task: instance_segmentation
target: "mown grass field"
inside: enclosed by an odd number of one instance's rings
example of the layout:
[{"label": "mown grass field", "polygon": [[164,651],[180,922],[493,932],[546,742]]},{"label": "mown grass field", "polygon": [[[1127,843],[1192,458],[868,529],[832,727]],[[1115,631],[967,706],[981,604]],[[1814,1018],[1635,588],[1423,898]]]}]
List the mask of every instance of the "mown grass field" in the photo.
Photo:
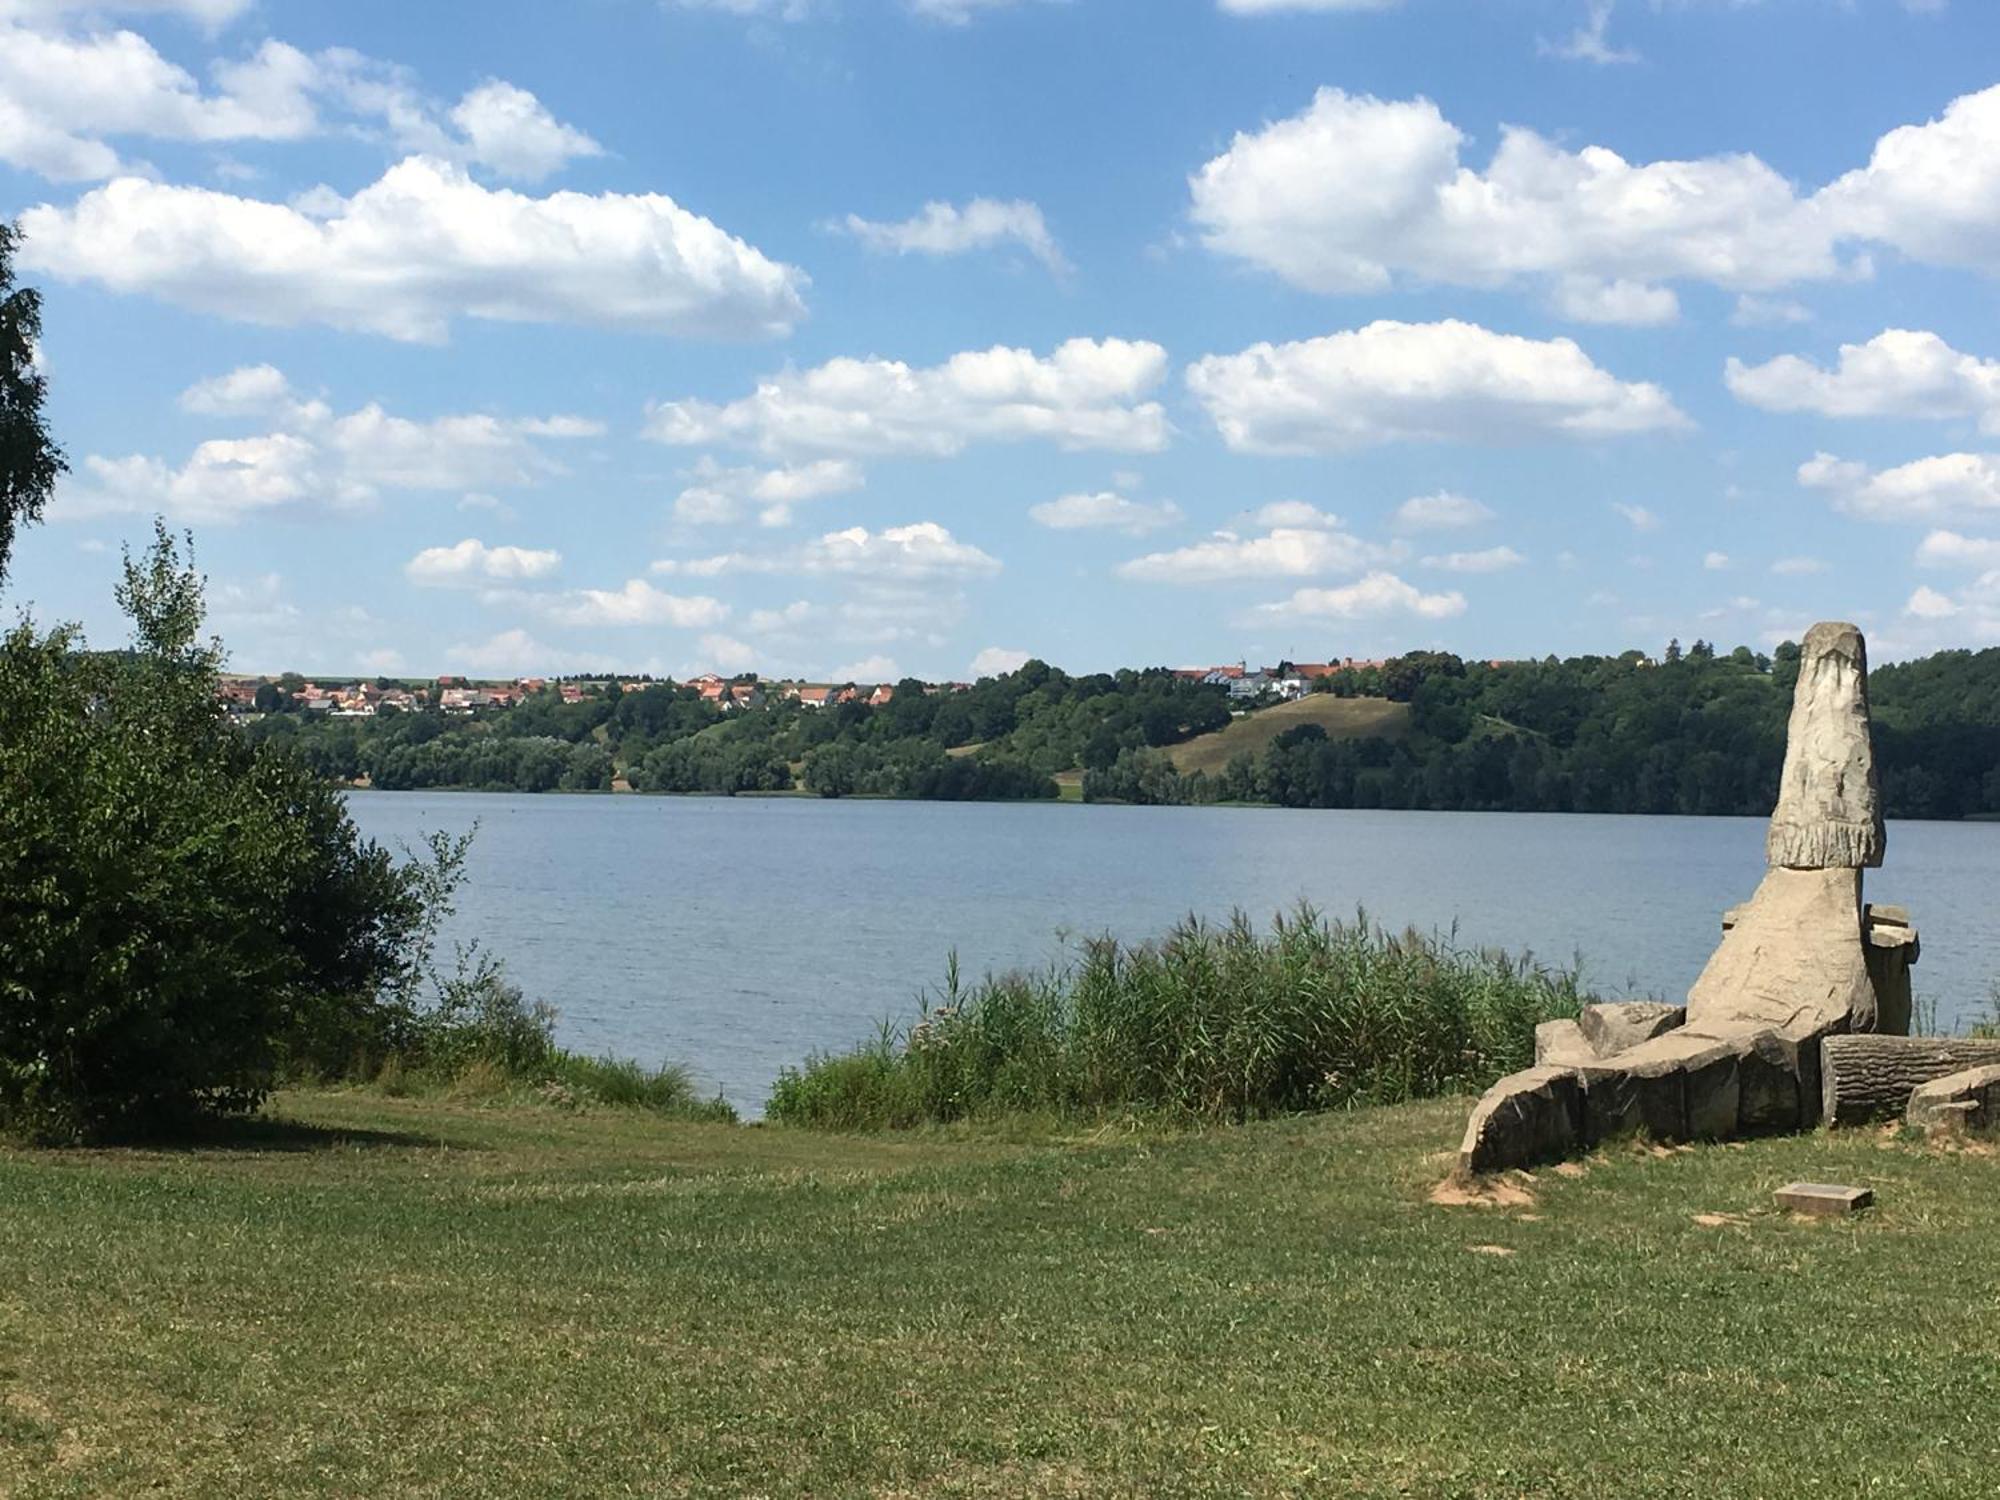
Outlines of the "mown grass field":
[{"label": "mown grass field", "polygon": [[[11,1495],[850,1495],[1991,1496],[2000,1468],[2000,1162],[1869,1133],[1658,1153],[1636,1146],[1525,1183],[1514,1207],[1440,1207],[1426,1200],[1465,1114],[1462,1100],[1173,1136],[1125,1130],[859,1138],[663,1122],[636,1112],[492,1108],[349,1093],[282,1097],[277,1128],[196,1149],[0,1154],[0,1493]],[[1872,1184],[1881,1207],[1853,1223],[1796,1222],[1772,1210],[1771,1190],[1799,1176]]]},{"label": "mown grass field", "polygon": [[1223,729],[1195,738],[1168,750],[1175,767],[1186,775],[1198,770],[1217,776],[1235,755],[1246,752],[1255,755],[1285,730],[1307,723],[1320,725],[1330,739],[1399,738],[1408,731],[1409,705],[1373,698],[1337,698],[1327,694],[1314,694],[1293,702],[1280,704],[1237,719]]}]

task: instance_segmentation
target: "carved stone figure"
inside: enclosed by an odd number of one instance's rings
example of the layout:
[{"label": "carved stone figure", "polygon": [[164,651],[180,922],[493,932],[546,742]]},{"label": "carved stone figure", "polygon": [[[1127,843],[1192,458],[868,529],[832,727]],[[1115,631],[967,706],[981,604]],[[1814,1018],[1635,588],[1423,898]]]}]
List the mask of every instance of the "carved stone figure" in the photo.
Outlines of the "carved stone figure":
[{"label": "carved stone figure", "polygon": [[1587,1007],[1580,1023],[1549,1023],[1537,1033],[1537,1066],[1497,1082],[1475,1109],[1460,1151],[1459,1170],[1474,1173],[1530,1164],[1635,1129],[1663,1139],[1709,1138],[1813,1125],[1821,1113],[1820,1043],[1833,1034],[1907,1030],[1910,1011],[1909,969],[1920,950],[1905,911],[1862,904],[1862,870],[1881,865],[1886,845],[1869,725],[1865,642],[1852,624],[1815,624],[1803,643],[1779,798],[1767,838],[1767,872],[1751,899],[1724,916],[1724,937],[1689,993],[1685,1010],[1655,1005]]}]

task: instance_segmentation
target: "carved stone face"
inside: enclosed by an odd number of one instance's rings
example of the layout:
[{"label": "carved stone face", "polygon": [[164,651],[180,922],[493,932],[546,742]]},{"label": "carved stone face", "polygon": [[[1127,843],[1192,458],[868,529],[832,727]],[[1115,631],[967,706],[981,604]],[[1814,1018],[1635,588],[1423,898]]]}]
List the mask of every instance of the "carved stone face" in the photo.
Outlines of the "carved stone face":
[{"label": "carved stone face", "polygon": [[1881,865],[1886,843],[1873,755],[1866,685],[1866,645],[1858,629],[1848,623],[1822,623],[1811,628],[1803,644],[1778,801],[1766,845],[1770,866],[1799,869],[1860,868]]}]

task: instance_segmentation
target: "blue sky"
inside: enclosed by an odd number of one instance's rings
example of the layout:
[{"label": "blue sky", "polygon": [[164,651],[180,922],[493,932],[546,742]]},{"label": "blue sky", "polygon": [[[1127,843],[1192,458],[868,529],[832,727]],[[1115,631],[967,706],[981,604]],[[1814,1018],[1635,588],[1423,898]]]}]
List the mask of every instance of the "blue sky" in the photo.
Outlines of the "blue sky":
[{"label": "blue sky", "polygon": [[1768,646],[1824,616],[1859,619],[1882,658],[2000,641],[2000,13],[1970,0],[600,0],[564,6],[231,0],[0,0],[0,210],[23,222],[22,276],[44,287],[53,421],[75,471],[16,554],[12,598],[113,641],[117,553],[161,515],[194,531],[219,629],[240,669],[357,673],[749,670],[837,678],[960,677],[1040,655],[1073,669],[1446,649],[1483,657],[1660,647],[1671,636]]}]

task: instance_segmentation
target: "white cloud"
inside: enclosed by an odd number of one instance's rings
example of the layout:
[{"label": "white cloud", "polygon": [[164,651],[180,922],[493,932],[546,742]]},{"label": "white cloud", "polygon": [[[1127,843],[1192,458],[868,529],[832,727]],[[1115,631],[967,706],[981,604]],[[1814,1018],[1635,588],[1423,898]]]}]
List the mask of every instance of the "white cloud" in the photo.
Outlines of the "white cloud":
[{"label": "white cloud", "polygon": [[1921,619],[1938,619],[1949,618],[1959,613],[1959,607],[1949,597],[1927,586],[1918,586],[1905,605],[1905,613]]},{"label": "white cloud", "polygon": [[2000,455],[1961,452],[1925,458],[1894,468],[1874,472],[1865,465],[1821,453],[1800,466],[1797,477],[1804,487],[1829,493],[1837,510],[1862,518],[1881,521],[1941,521],[1959,517],[1984,518],[2000,512]]},{"label": "white cloud", "polygon": [[924,522],[873,532],[862,526],[832,532],[799,547],[772,553],[736,552],[694,560],[662,560],[651,565],[655,574],[706,577],[735,573],[761,573],[815,575],[848,575],[895,580],[909,580],[988,575],[1000,572],[1000,562],[970,543],[960,542],[946,528],[933,522]]},{"label": "white cloud", "polygon": [[1410,498],[1397,507],[1394,518],[1396,526],[1408,530],[1442,530],[1472,527],[1494,519],[1494,512],[1477,500],[1448,491],[1440,491],[1430,495]]},{"label": "white cloud", "polygon": [[923,369],[880,358],[839,358],[805,372],[787,371],[764,379],[752,395],[723,405],[694,399],[651,406],[645,435],[673,445],[732,444],[775,456],[808,453],[854,456],[893,454],[954,456],[972,442],[1042,439],[1069,449],[1157,451],[1167,444],[1168,427],[1162,406],[1141,399],[1158,385],[1168,367],[1166,351],[1155,343],[1073,338],[1044,359],[1027,350],[1002,347],[958,354],[940,365]]},{"label": "white cloud", "polygon": [[1661,522],[1659,517],[1645,506],[1626,502],[1610,502],[1610,508],[1628,522],[1635,531],[1648,532],[1659,529]]},{"label": "white cloud", "polygon": [[724,467],[705,455],[688,475],[694,482],[678,494],[674,509],[677,519],[693,524],[732,524],[754,513],[761,525],[773,528],[791,524],[794,506],[830,495],[858,490],[866,481],[860,466],[848,460],[823,459],[784,468]]},{"label": "white cloud", "polygon": [[1770,572],[1779,576],[1809,576],[1825,572],[1828,566],[1823,560],[1808,556],[1791,556],[1776,560],[1771,566]]},{"label": "white cloud", "polygon": [[1218,0],[1218,8],[1224,13],[1237,15],[1258,16],[1293,12],[1314,13],[1357,12],[1392,8],[1401,4],[1401,0]]},{"label": "white cloud", "polygon": [[1392,550],[1325,526],[1278,528],[1259,536],[1247,537],[1225,531],[1180,549],[1146,555],[1121,564],[1116,571],[1122,577],[1149,582],[1191,583],[1266,577],[1307,577],[1360,572],[1395,555]]},{"label": "white cloud", "polygon": [[418,552],[405,566],[405,574],[415,583],[428,586],[447,586],[493,580],[534,580],[552,575],[562,562],[558,551],[529,549],[512,546],[489,546],[476,538],[467,538],[454,545],[431,547]]},{"label": "white cloud", "polygon": [[1737,399],[1766,410],[1813,413],[1829,417],[1978,418],[1983,432],[2000,432],[2000,362],[1958,352],[1933,332],[1888,329],[1864,344],[1842,344],[1836,368],[1830,370],[1796,355],[1784,355],[1754,367],[1732,357],[1725,366],[1725,382]]},{"label": "white cloud", "polygon": [[1629,280],[1606,280],[1567,273],[1556,282],[1550,303],[1559,316],[1578,322],[1639,327],[1664,325],[1675,321],[1679,314],[1678,298],[1672,289]]},{"label": "white cloud", "polygon": [[[1569,150],[1529,129],[1507,126],[1483,171],[1460,161],[1466,136],[1427,99],[1384,100],[1323,87],[1302,113],[1235,136],[1229,148],[1190,178],[1191,215],[1208,248],[1264,268],[1307,290],[1331,293],[1377,292],[1401,278],[1449,285],[1499,287],[1523,278],[1585,278],[1556,300],[1571,313],[1638,312],[1657,321],[1667,304],[1643,293],[1676,280],[1703,282],[1741,293],[1767,293],[1799,282],[1868,275],[1872,264],[1850,246],[1889,245],[1913,260],[1990,272],[2000,267],[2000,85],[1953,100],[1938,120],[1893,130],[1877,141],[1868,164],[1809,194],[1749,153],[1634,164],[1601,145]],[[1608,297],[1588,295],[1593,283],[1621,289]],[[1767,309],[1791,317],[1791,305],[1772,302]]]},{"label": "white cloud", "polygon": [[1171,501],[1146,502],[1134,500],[1112,492],[1070,494],[1031,506],[1028,515],[1039,525],[1055,530],[1110,529],[1138,536],[1176,523],[1183,517],[1180,508]]},{"label": "white cloud", "polygon": [[828,675],[830,680],[837,683],[877,683],[898,681],[902,674],[900,667],[894,658],[878,652],[858,661],[835,667]]},{"label": "white cloud", "polygon": [[440,342],[456,318],[587,325],[672,335],[747,338],[787,333],[803,315],[804,273],[774,261],[663,195],[558,193],[538,199],[477,184],[461,167],[437,158],[411,156],[351,198],[315,204],[314,211],[197,188],[120,177],[64,208],[43,204],[22,214],[22,266],[67,282],[91,282],[225,317],[280,326],[317,323],[405,340]]},{"label": "white cloud", "polygon": [[1268,503],[1251,512],[1249,518],[1254,525],[1271,529],[1292,528],[1337,528],[1343,523],[1335,513],[1324,511],[1308,502],[1297,500],[1282,500]]},{"label": "white cloud", "polygon": [[1608,40],[1607,31],[1614,7],[1614,0],[1588,0],[1585,20],[1566,41],[1559,43],[1541,42],[1540,49],[1545,55],[1600,65],[1631,64],[1642,60],[1636,51],[1614,47]]},{"label": "white cloud", "polygon": [[1295,343],[1255,345],[1237,355],[1203,357],[1188,369],[1188,386],[1235,451],[1280,454],[1320,453],[1398,441],[1496,441],[1542,437],[1595,437],[1684,428],[1689,422],[1658,385],[1620,381],[1601,369],[1570,339],[1534,340],[1451,319],[1423,325],[1380,320],[1356,330]]},{"label": "white cloud", "polygon": [[50,21],[73,15],[144,14],[169,14],[182,16],[206,27],[219,27],[252,9],[258,0],[0,0],[0,20]]},{"label": "white cloud", "polygon": [[951,256],[1015,243],[1055,274],[1066,274],[1070,269],[1047,226],[1042,210],[1031,201],[973,198],[961,208],[947,202],[931,201],[914,217],[900,222],[878,222],[851,213],[834,227],[860,240],[867,248],[882,253]]},{"label": "white cloud", "polygon": [[1730,318],[1731,325],[1742,327],[1769,327],[1794,325],[1810,322],[1813,316],[1810,310],[1796,301],[1743,294],[1738,296]]},{"label": "white cloud", "polygon": [[532,596],[526,601],[553,622],[565,626],[668,626],[676,628],[705,629],[722,623],[730,613],[728,606],[707,596],[679,596],[663,592],[642,579],[631,579],[618,590],[583,589],[556,595]]},{"label": "white cloud", "polygon": [[501,80],[490,79],[467,93],[450,115],[466,139],[469,156],[512,178],[538,182],[567,165],[571,159],[603,155],[603,148],[588,135],[556,120],[534,94]]},{"label": "white cloud", "polygon": [[818,618],[819,610],[807,600],[798,600],[778,609],[761,609],[753,611],[746,619],[746,628],[755,634],[771,634],[793,631]]},{"label": "white cloud", "polygon": [[1524,564],[1527,560],[1525,556],[1510,546],[1502,545],[1475,551],[1465,551],[1426,556],[1421,560],[1424,566],[1465,574],[1488,574],[1507,570]]},{"label": "white cloud", "polygon": [[1705,554],[1703,561],[1704,570],[1715,571],[1727,570],[1731,565],[1731,559],[1728,554],[1720,551],[1710,551]]},{"label": "white cloud", "polygon": [[536,639],[523,629],[517,627],[502,631],[483,642],[454,644],[445,649],[445,665],[452,671],[478,678],[510,678],[533,674],[544,674],[589,667],[585,658],[553,648]]},{"label": "white cloud", "polygon": [[188,72],[163,58],[144,38],[126,29],[76,37],[47,33],[0,20],[0,160],[58,181],[100,179],[120,171],[122,163],[104,137],[137,136],[181,141],[296,140],[316,132],[319,120],[307,91],[314,75],[311,59],[285,44],[269,40],[250,58],[217,66],[218,91],[207,94]]},{"label": "white cloud", "polygon": [[1921,565],[1939,567],[1973,567],[1985,569],[2000,569],[2000,540],[1973,538],[1948,530],[1932,530],[1919,545],[1916,558]]},{"label": "white cloud", "polygon": [[992,646],[979,651],[970,664],[969,673],[976,680],[983,678],[1005,676],[1017,671],[1033,658],[1031,653],[1016,649],[996,646]]},{"label": "white cloud", "polygon": [[1444,619],[1464,614],[1467,605],[1462,593],[1425,594],[1396,575],[1385,572],[1374,572],[1353,584],[1333,589],[1307,588],[1298,590],[1286,600],[1257,607],[1257,618],[1313,619],[1318,618],[1354,620],[1403,614],[1426,619]]},{"label": "white cloud", "polygon": [[182,466],[151,456],[85,456],[77,473],[60,481],[53,516],[75,519],[112,513],[155,512],[178,520],[224,522],[271,511],[354,510],[373,504],[384,490],[442,491],[526,486],[561,470],[535,440],[588,435],[602,426],[580,417],[502,418],[484,414],[450,415],[421,422],[394,415],[373,404],[337,418],[323,401],[299,399],[280,370],[262,365],[245,367],[192,385],[180,397],[184,409],[206,415],[268,419],[276,429],[261,435],[203,441]]}]

